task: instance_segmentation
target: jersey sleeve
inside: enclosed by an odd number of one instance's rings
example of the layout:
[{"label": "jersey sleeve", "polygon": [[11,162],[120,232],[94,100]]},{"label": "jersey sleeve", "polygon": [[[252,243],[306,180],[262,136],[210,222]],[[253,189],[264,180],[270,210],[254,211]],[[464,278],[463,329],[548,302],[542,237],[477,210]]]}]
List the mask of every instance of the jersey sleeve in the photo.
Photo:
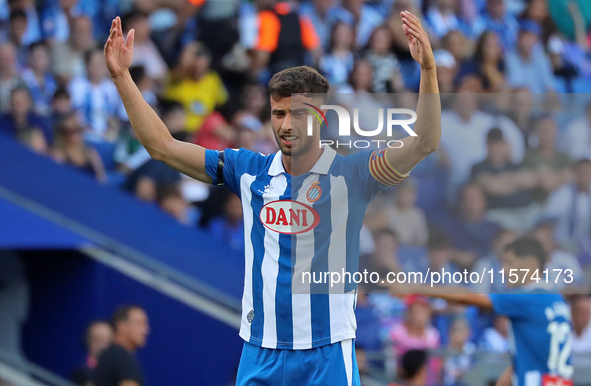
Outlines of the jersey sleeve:
[{"label": "jersey sleeve", "polygon": [[355,179],[362,181],[359,188],[364,190],[365,198],[367,202],[371,201],[379,191],[386,189],[404,180],[408,175],[402,175],[389,165],[385,158],[385,149],[372,151],[365,151],[355,154],[347,156],[344,166],[347,175]]},{"label": "jersey sleeve", "polygon": [[231,191],[240,196],[239,181],[240,177],[236,170],[237,160],[240,154],[244,152],[244,149],[226,149],[221,151],[208,149],[206,152],[206,156],[205,165],[207,174],[212,178],[212,185],[226,185]]},{"label": "jersey sleeve", "polygon": [[495,313],[506,316],[513,319],[525,319],[530,313],[528,305],[530,300],[529,298],[530,294],[518,293],[504,293],[502,294],[490,294],[489,297],[493,306],[493,309]]}]

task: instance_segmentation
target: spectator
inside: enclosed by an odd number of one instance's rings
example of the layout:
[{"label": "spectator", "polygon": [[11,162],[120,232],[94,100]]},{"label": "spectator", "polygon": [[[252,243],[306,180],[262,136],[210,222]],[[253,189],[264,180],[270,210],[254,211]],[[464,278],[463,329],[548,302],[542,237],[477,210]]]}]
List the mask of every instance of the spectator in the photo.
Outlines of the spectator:
[{"label": "spectator", "polygon": [[508,99],[508,115],[519,129],[524,139],[525,148],[535,147],[536,143],[535,136],[533,132],[534,122],[534,97],[528,88],[523,87],[512,89]]},{"label": "spectator", "polygon": [[546,46],[550,38],[556,31],[556,27],[553,21],[553,18],[550,14],[547,0],[529,0],[524,10],[519,16],[519,20],[530,20],[536,23],[540,26],[541,30],[540,38],[543,45]]},{"label": "spectator", "polygon": [[364,47],[368,42],[371,34],[373,30],[383,23],[383,19],[381,15],[369,5],[364,3],[362,0],[344,0],[341,7],[337,8],[337,16],[338,20],[342,21],[354,27],[357,45],[357,47]]},{"label": "spectator", "polygon": [[134,56],[133,54],[134,65],[140,65],[145,67],[149,77],[158,82],[163,82],[168,70],[166,63],[162,57],[156,46],[150,38],[150,25],[147,14],[136,9],[123,16],[122,21],[122,25],[125,35],[130,29],[135,29],[134,42]]},{"label": "spectator", "polygon": [[145,346],[149,331],[148,318],[146,313],[140,306],[122,306],[115,311],[112,320],[112,324],[115,331],[114,342],[102,352],[98,359],[98,363],[95,371],[94,386],[144,386],[144,376],[139,362],[135,354],[138,349]]},{"label": "spectator", "polygon": [[304,2],[300,6],[300,13],[309,19],[314,27],[318,36],[322,46],[327,52],[331,51],[329,47],[332,39],[331,36],[335,26],[336,18],[336,8],[334,0],[313,0]]},{"label": "spectator", "polygon": [[276,0],[267,0],[269,6],[263,6],[258,15],[258,37],[254,55],[253,65],[251,69],[252,74],[256,77],[267,67],[272,75],[286,68],[305,64],[305,53],[310,52],[314,57],[315,64],[319,61],[321,50],[320,42],[313,25],[307,17],[300,16],[287,2],[276,2]]},{"label": "spectator", "polygon": [[467,38],[461,31],[457,30],[450,30],[441,40],[441,48],[451,53],[454,57],[456,63],[461,63],[464,61],[471,50],[471,42]]},{"label": "spectator", "polygon": [[[499,39],[497,34],[491,31],[485,31],[480,37],[476,45],[475,51],[473,59],[465,62],[461,65],[458,76],[460,78],[467,75],[476,75],[480,80],[482,89],[487,92],[503,92],[505,88],[505,66],[503,58],[503,53],[499,44]],[[500,1],[498,0],[488,0],[491,1]]]},{"label": "spectator", "polygon": [[475,292],[482,294],[500,293],[506,290],[506,286],[503,282],[501,272],[502,268],[501,259],[505,250],[505,247],[517,239],[518,233],[502,228],[498,228],[493,241],[492,253],[489,254],[475,262],[472,271],[477,272],[488,272],[492,270],[491,280],[483,279],[482,283],[476,283],[472,285]]},{"label": "spectator", "polygon": [[481,187],[475,184],[469,184],[462,189],[459,201],[459,212],[449,229],[456,251],[455,260],[462,268],[470,268],[474,262],[488,254],[491,249],[493,239],[498,229],[497,225],[485,218],[487,204],[487,200]]},{"label": "spectator", "polygon": [[529,191],[537,185],[537,176],[533,173],[522,169],[510,160],[508,143],[504,140],[502,130],[493,127],[488,133],[486,142],[488,150],[486,159],[472,167],[471,174],[471,181],[479,186],[485,193],[489,211],[488,215],[490,219],[509,229],[526,230],[531,226],[535,216],[534,207],[530,208],[531,198]]},{"label": "spectator", "polygon": [[73,79],[80,78],[86,75],[86,68],[84,55],[88,50],[93,49],[92,22],[87,16],[79,16],[70,19],[70,27],[71,33],[68,41],[62,42],[55,42],[52,46],[52,71],[55,76],[63,82],[68,82]]},{"label": "spectator", "polygon": [[[509,353],[509,320],[506,316],[496,315],[493,318],[493,325],[485,330],[481,339],[479,347],[483,351],[501,354]],[[485,291],[480,293],[486,293]]]},{"label": "spectator", "polygon": [[571,159],[576,160],[585,159],[583,158],[591,159],[591,101],[586,106],[585,111],[585,115],[574,120],[568,125],[564,134],[564,137],[562,149],[568,153]]},{"label": "spectator", "polygon": [[455,30],[461,30],[463,26],[459,18],[456,16],[455,11],[456,0],[435,0],[432,4],[425,16],[426,16],[426,20],[431,32],[436,38],[441,39],[449,32]]},{"label": "spectator", "polygon": [[445,359],[443,369],[443,375],[444,385],[449,386],[463,384],[461,380],[462,376],[469,371],[473,363],[473,357],[477,347],[469,340],[471,333],[470,325],[467,320],[459,317],[452,322],[450,329],[449,341],[447,349],[450,355]]},{"label": "spectator", "polygon": [[28,46],[39,41],[42,38],[41,33],[39,19],[35,2],[34,0],[7,0],[9,11],[11,15],[17,12],[21,15],[24,15],[25,23],[22,17],[19,16],[19,25],[18,29],[23,31],[18,35],[22,36],[18,43],[18,45]]},{"label": "spectator", "polygon": [[187,202],[183,196],[181,191],[178,186],[174,185],[170,186],[164,185],[157,188],[157,196],[156,201],[161,210],[172,216],[174,218],[181,224],[192,227],[196,227],[199,217],[199,212]]},{"label": "spectator", "polygon": [[65,86],[60,86],[54,94],[52,102],[51,110],[51,114],[52,122],[58,122],[62,118],[72,111],[72,107],[70,94]]},{"label": "spectator", "polygon": [[591,365],[591,298],[587,295],[576,295],[571,301],[571,309],[573,329],[572,342],[573,361],[575,365],[583,366],[587,366]]},{"label": "spectator", "polygon": [[21,70],[27,66],[27,59],[28,47],[24,40],[28,24],[27,15],[23,10],[15,10],[10,13],[9,24],[9,29],[6,34],[7,36],[2,38],[1,40],[7,43],[11,43],[15,47],[17,64],[17,69]]},{"label": "spectator", "polygon": [[542,32],[541,26],[532,20],[522,20],[520,24],[520,30],[516,49],[507,53],[506,59],[508,84],[512,87],[526,87],[533,93],[540,93],[551,92],[555,90],[555,82],[550,62],[539,42]]},{"label": "spectator", "polygon": [[[402,359],[407,351],[414,349],[425,350],[431,350],[438,349],[440,345],[440,339],[438,331],[431,325],[432,311],[427,299],[423,296],[417,295],[410,295],[407,299],[407,312],[404,321],[393,326],[390,332],[390,336],[398,363],[400,364]],[[428,384],[430,384],[439,378],[441,367],[441,362],[433,357],[428,364]]]},{"label": "spectator", "polygon": [[189,132],[194,132],[199,130],[206,116],[216,108],[226,103],[228,96],[227,92],[218,74],[214,71],[210,69],[210,55],[204,45],[198,42],[193,42],[185,47],[181,55],[178,71],[178,78],[169,83],[164,94],[166,98],[171,99],[183,104],[187,117],[187,125],[186,130]]},{"label": "spectator", "polygon": [[555,231],[555,235],[557,243],[567,250],[576,251],[580,251],[581,264],[585,265],[589,263],[591,258],[591,161],[587,159],[582,159],[575,164],[574,170],[575,174],[574,182],[569,184],[564,185],[549,195],[548,199],[545,206],[545,217],[557,220]]},{"label": "spectator", "polygon": [[417,6],[417,2],[413,0],[395,0],[392,5],[392,9],[387,24],[391,31],[393,43],[392,49],[397,58],[402,62],[414,63],[409,48],[408,39],[404,33],[402,25],[402,19],[399,14],[404,11],[408,11],[419,18],[420,20],[424,20],[420,10]]},{"label": "spectator", "polygon": [[1,130],[16,138],[30,131],[36,131],[42,133],[46,143],[51,143],[53,140],[53,135],[46,118],[39,115],[32,111],[31,106],[31,102],[29,90],[25,87],[18,87],[11,90],[10,108],[9,112],[0,116],[0,130]]},{"label": "spectator", "polygon": [[86,145],[83,136],[83,129],[75,113],[70,113],[64,117],[57,123],[55,135],[55,139],[52,149],[52,154],[56,161],[72,166],[95,178],[98,182],[105,182],[106,178],[105,169],[99,154],[95,149]]},{"label": "spectator", "polygon": [[365,58],[372,65],[373,83],[373,89],[375,93],[398,92],[403,91],[404,85],[400,71],[400,64],[392,52],[391,53],[392,39],[390,29],[385,25],[375,28],[370,37]]},{"label": "spectator", "polygon": [[457,64],[453,55],[445,50],[436,50],[434,53],[437,69],[437,78],[440,92],[443,94],[448,94],[454,92],[454,78],[457,72]]},{"label": "spectator", "polygon": [[55,79],[49,70],[50,60],[50,51],[48,45],[43,42],[31,44],[29,51],[28,61],[29,67],[22,72],[22,77],[30,91],[32,99],[34,111],[41,115],[48,115],[50,111],[50,107],[52,98],[57,86]]},{"label": "spectator", "polygon": [[214,238],[223,243],[236,250],[243,251],[245,247],[244,240],[244,225],[242,217],[242,206],[239,197],[231,193],[228,192],[223,203],[223,217],[219,217],[212,220],[210,224],[210,231]]},{"label": "spectator", "polygon": [[15,88],[25,86],[23,81],[18,74],[17,70],[16,53],[14,46],[10,43],[0,43],[0,113],[7,113],[10,108],[11,91]]},{"label": "spectator", "polygon": [[545,201],[549,193],[564,184],[571,181],[573,177],[571,166],[572,162],[567,154],[556,149],[557,145],[556,135],[557,133],[556,122],[551,115],[546,115],[537,119],[534,123],[534,131],[538,143],[537,147],[531,148],[527,151],[523,161],[523,167],[527,168],[539,174],[540,184],[532,193],[532,198],[536,201],[541,203]]},{"label": "spectator", "polygon": [[401,245],[410,246],[424,246],[428,239],[428,231],[426,217],[422,210],[416,206],[417,194],[417,188],[416,183],[412,180],[408,179],[399,185],[395,192],[393,205],[389,203],[378,208],[376,213],[367,221],[367,225],[374,229],[388,227],[395,231]]},{"label": "spectator", "polygon": [[355,311],[357,325],[356,342],[355,340],[356,347],[361,346],[365,350],[373,352],[379,352],[382,347],[382,343],[380,335],[380,323],[376,313],[375,307],[368,299],[367,289],[364,284],[363,286],[360,284],[358,288],[358,293]]},{"label": "spectator", "polygon": [[519,29],[519,25],[514,15],[506,11],[505,0],[486,0],[486,12],[476,20],[474,29],[477,34],[480,34],[486,31],[492,32],[498,36],[500,47],[505,51],[512,50],[515,46]]},{"label": "spectator", "polygon": [[[396,233],[392,230],[388,228],[382,228],[375,231],[373,237],[375,244],[374,250],[371,254],[365,255],[360,257],[359,268],[360,273],[366,270],[368,273],[377,272],[381,277],[385,277],[390,272],[399,272],[401,269],[398,259],[398,238]],[[374,290],[377,288],[366,282],[366,290]]]},{"label": "spectator", "polygon": [[346,83],[350,73],[354,65],[354,53],[355,43],[354,30],[350,25],[342,22],[335,23],[330,36],[330,43],[328,47],[327,54],[323,56],[320,62],[320,68],[329,81],[332,87],[336,88]]},{"label": "spectator", "polygon": [[[400,262],[405,272],[420,272],[424,277],[428,271],[433,272],[441,272],[444,270],[452,275],[459,270],[456,265],[452,260],[453,256],[453,249],[451,241],[447,235],[435,228],[430,231],[426,254],[418,258],[410,255],[411,259],[401,256]],[[443,280],[441,284],[450,284],[448,280]]]},{"label": "spectator", "polygon": [[443,131],[440,150],[450,167],[449,198],[455,198],[457,188],[468,181],[471,166],[485,159],[487,150],[486,143],[486,138],[490,129],[496,126],[502,131],[502,135],[508,143],[506,150],[510,160],[516,164],[521,163],[525,151],[523,138],[519,130],[512,121],[505,117],[494,117],[478,110],[478,95],[474,94],[478,89],[474,84],[464,82],[459,89],[459,93],[453,99],[453,110],[442,111],[442,125]]},{"label": "spectator", "polygon": [[398,369],[398,383],[391,384],[390,386],[423,386],[427,385],[428,375],[428,358],[426,350],[416,350],[408,350],[402,357]]},{"label": "spectator", "polygon": [[96,48],[86,51],[84,58],[86,67],[87,77],[82,77],[75,79],[70,83],[69,88],[72,99],[72,104],[79,113],[81,121],[90,128],[90,135],[96,140],[103,140],[108,139],[112,141],[117,137],[117,125],[114,119],[118,111],[121,102],[116,89],[113,83],[107,76],[107,71],[102,51]]},{"label": "spectator", "polygon": [[111,326],[107,321],[98,320],[90,323],[86,330],[84,342],[87,352],[85,363],[76,368],[72,374],[71,380],[77,385],[86,386],[92,385],[95,370],[98,363],[98,358],[102,351],[111,345],[113,338],[113,331]]},{"label": "spectator", "polygon": [[[547,255],[546,267],[548,270],[548,281],[554,284],[554,287],[560,290],[566,287],[571,287],[580,289],[584,292],[585,277],[581,266],[574,255],[567,251],[559,249],[554,238],[554,222],[550,220],[542,220],[536,226],[534,230],[534,234],[543,247]],[[572,282],[567,283],[568,274],[567,270],[571,271]],[[540,273],[540,277],[545,280],[544,274]]]}]

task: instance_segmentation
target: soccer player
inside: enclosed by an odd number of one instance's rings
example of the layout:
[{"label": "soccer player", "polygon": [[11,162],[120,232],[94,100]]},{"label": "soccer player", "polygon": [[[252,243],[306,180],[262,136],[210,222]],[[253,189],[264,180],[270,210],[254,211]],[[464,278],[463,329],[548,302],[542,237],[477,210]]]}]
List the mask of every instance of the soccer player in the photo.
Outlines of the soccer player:
[{"label": "soccer player", "polygon": [[414,129],[416,135],[403,138],[403,147],[364,151],[350,156],[339,156],[331,147],[320,147],[320,122],[313,121],[312,136],[294,123],[305,121],[303,109],[291,107],[305,102],[315,107],[322,104],[324,98],[315,95],[328,93],[329,83],[317,71],[305,66],[286,69],[274,75],[269,84],[273,131],[280,150],[267,156],[242,149],[210,150],[174,139],[157,115],[144,100],[131,78],[128,69],[132,61],[134,30],[124,39],[119,18],[114,19],[104,52],[107,65],[137,136],[151,156],[196,179],[217,185],[222,183],[241,198],[245,233],[245,278],[240,335],[245,341],[237,378],[237,385],[360,385],[354,350],[356,323],[354,313],[355,289],[334,293],[312,293],[311,287],[296,294],[292,286],[299,271],[336,271],[346,257],[347,272],[356,270],[358,262],[360,229],[366,207],[379,191],[403,180],[418,162],[438,147],[441,134],[441,109],[434,58],[428,38],[418,18],[408,12],[402,12],[403,28],[408,39],[411,55],[421,66],[420,92]]},{"label": "soccer player", "polygon": [[535,238],[523,237],[506,246],[502,260],[509,292],[500,294],[475,294],[463,287],[411,285],[394,285],[390,291],[396,296],[409,292],[426,294],[460,304],[476,306],[508,317],[510,321],[510,346],[512,357],[512,363],[501,376],[497,385],[530,386],[572,386],[573,367],[571,363],[571,351],[572,333],[570,308],[561,294],[551,292],[552,286],[548,284],[542,270],[546,263],[547,255],[542,245]]}]

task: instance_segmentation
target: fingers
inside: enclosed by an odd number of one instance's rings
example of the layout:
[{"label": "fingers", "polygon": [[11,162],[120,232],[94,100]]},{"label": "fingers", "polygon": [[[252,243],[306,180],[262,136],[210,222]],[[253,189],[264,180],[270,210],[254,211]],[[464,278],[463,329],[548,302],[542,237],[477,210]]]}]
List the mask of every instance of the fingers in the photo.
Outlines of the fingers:
[{"label": "fingers", "polygon": [[419,40],[423,44],[427,44],[428,40],[426,33],[422,27],[420,20],[415,16],[410,13],[411,12],[400,12],[403,20],[403,24],[404,31],[407,36],[411,35]]},{"label": "fingers", "polygon": [[132,29],[128,32],[127,37],[127,42],[126,44],[129,49],[133,49],[133,45],[135,33],[135,31],[136,30]]},{"label": "fingers", "polygon": [[122,37],[123,37],[122,28],[122,24],[121,19],[118,15],[116,18],[117,26],[117,36]]}]

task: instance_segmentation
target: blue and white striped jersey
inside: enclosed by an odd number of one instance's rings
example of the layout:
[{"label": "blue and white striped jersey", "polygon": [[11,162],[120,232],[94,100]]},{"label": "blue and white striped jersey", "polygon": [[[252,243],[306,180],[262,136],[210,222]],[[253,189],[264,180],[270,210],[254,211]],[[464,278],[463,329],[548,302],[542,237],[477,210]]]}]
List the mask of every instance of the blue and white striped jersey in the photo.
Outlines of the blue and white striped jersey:
[{"label": "blue and white striped jersey", "polygon": [[[359,236],[366,207],[380,190],[385,187],[375,177],[377,161],[386,163],[383,151],[373,153],[368,151],[348,156],[337,155],[331,147],[324,147],[323,153],[309,173],[293,177],[286,173],[282,163],[281,152],[266,156],[243,149],[237,150],[227,149],[220,158],[220,151],[206,150],[206,169],[214,184],[223,183],[241,198],[243,211],[245,239],[245,283],[242,304],[242,318],[240,336],[249,343],[268,348],[291,349],[309,349],[355,337],[356,323],[354,312],[357,286],[340,284],[338,288],[329,289],[329,284],[302,284],[302,272],[356,272],[358,268]],[[398,176],[390,185],[406,177]],[[370,172],[370,163],[375,166]],[[392,168],[386,172],[395,173]]]}]

